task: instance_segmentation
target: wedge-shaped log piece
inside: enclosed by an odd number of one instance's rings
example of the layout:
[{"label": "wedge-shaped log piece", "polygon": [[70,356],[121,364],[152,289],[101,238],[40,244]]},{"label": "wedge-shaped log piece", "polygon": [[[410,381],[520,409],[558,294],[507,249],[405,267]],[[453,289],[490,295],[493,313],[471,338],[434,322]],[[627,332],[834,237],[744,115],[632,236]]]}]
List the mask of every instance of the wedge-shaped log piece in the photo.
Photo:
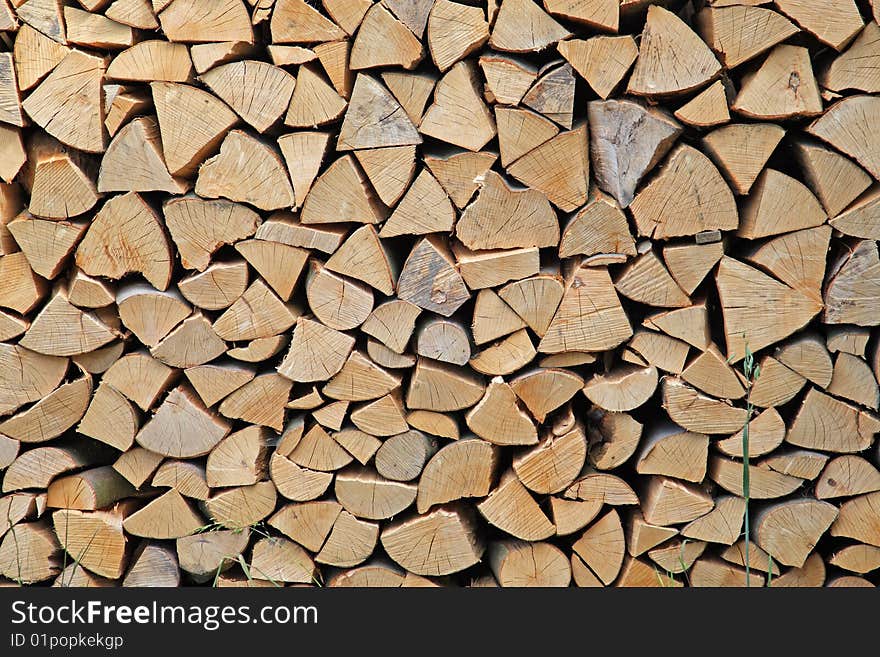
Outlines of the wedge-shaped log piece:
[{"label": "wedge-shaped log piece", "polygon": [[[178,289],[185,298],[196,307],[205,310],[221,310],[227,308],[244,293],[248,285],[248,270],[247,263],[241,259],[227,262],[220,261],[208,266],[204,272],[199,272],[178,281]],[[269,249],[276,243],[258,241],[262,244],[266,244]],[[289,249],[295,249],[284,245],[279,245]]]},{"label": "wedge-shaped log piece", "polygon": [[523,59],[511,56],[492,53],[488,53],[481,56],[478,61],[486,81],[486,88],[487,98],[491,99],[500,104],[511,105],[518,105],[537,77],[538,73],[537,67]]},{"label": "wedge-shaped log piece", "polygon": [[428,576],[439,576],[461,571],[478,562],[484,552],[484,545],[476,534],[475,519],[462,508],[442,508],[429,514],[395,522],[384,529],[381,535],[382,544],[389,556],[410,572]]},{"label": "wedge-shaped log piece", "polygon": [[147,82],[161,81],[170,82],[190,82],[193,77],[193,64],[186,46],[161,40],[148,40],[136,44],[116,56],[107,68],[106,77],[113,80]]},{"label": "wedge-shaped log piece", "polygon": [[[768,408],[750,421],[749,426],[748,452],[750,457],[757,457],[771,452],[779,446],[785,438],[786,428],[784,421],[779,413],[774,408]],[[718,441],[715,445],[721,452],[729,456],[742,458],[744,454],[742,430],[728,438]],[[762,376],[764,371],[762,366]]]},{"label": "wedge-shaped log piece", "polygon": [[64,7],[64,19],[67,35],[67,43],[79,45],[89,48],[110,49],[122,48],[133,45],[135,38],[134,30],[130,27],[112,20],[99,14],[94,14],[71,7]]},{"label": "wedge-shaped log piece", "polygon": [[692,360],[682,372],[682,378],[689,383],[704,392],[713,396],[728,399],[739,399],[745,395],[745,390],[737,374],[727,362],[725,357],[713,343],[701,354]]},{"label": "wedge-shaped log piece", "polygon": [[622,207],[628,207],[633,200],[638,183],[667,153],[683,130],[678,123],[661,111],[648,108],[631,100],[590,101],[588,108],[591,133],[591,146],[594,170],[598,186],[615,198]]},{"label": "wedge-shaped log piece", "polygon": [[[492,48],[502,51],[515,52],[530,52],[543,50],[569,35],[568,31],[531,0],[503,0],[496,16],[489,43]],[[528,24],[529,29],[522,29]]]},{"label": "wedge-shaped log piece", "polygon": [[298,584],[310,584],[315,580],[316,574],[315,564],[307,551],[294,542],[278,537],[264,537],[257,541],[253,548],[250,565],[250,576],[258,580],[264,580],[278,586],[277,582],[286,582]]},{"label": "wedge-shaped log piece", "polygon": [[85,413],[76,429],[78,433],[85,435],[112,446],[122,451],[129,450],[132,446],[140,425],[140,420],[134,407],[124,396],[109,385],[102,382],[97,389],[92,397]]},{"label": "wedge-shaped log piece", "polygon": [[872,93],[880,92],[880,79],[875,72],[877,64],[880,63],[880,50],[878,50],[878,40],[880,40],[880,28],[876,22],[869,22],[850,46],[833,60],[830,64],[820,75],[820,81],[824,87],[833,91],[841,91],[852,89]]},{"label": "wedge-shaped log piece", "polygon": [[[170,41],[190,43],[215,42],[253,42],[253,32],[247,6],[242,0],[175,0],[169,4],[162,1],[161,5],[168,5],[158,15],[162,30]],[[153,3],[154,8],[160,3]]]},{"label": "wedge-shaped log piece", "polygon": [[262,280],[258,279],[213,323],[214,330],[221,339],[232,341],[241,341],[274,336],[287,330],[296,323],[297,315],[292,307],[280,301],[277,297]]},{"label": "wedge-shaped log piece", "polygon": [[150,350],[151,355],[169,366],[186,368],[201,365],[218,357],[226,351],[227,345],[216,333],[207,318],[201,312],[195,312],[185,320]]},{"label": "wedge-shaped log piece", "polygon": [[398,280],[397,289],[399,298],[426,310],[432,311],[448,317],[470,298],[470,294],[460,275],[453,266],[453,257],[444,241],[435,236],[430,236],[418,242],[407,258]]},{"label": "wedge-shaped log piece", "polygon": [[862,326],[876,326],[879,321],[874,304],[880,289],[880,259],[876,242],[871,239],[858,242],[843,253],[832,263],[824,292],[825,307],[822,320],[827,324],[853,323]]},{"label": "wedge-shaped log piece", "polygon": [[466,498],[482,498],[487,496],[492,486],[498,462],[499,449],[486,441],[471,438],[451,443],[438,451],[425,466],[418,483],[417,508],[419,514],[426,514],[433,506]]},{"label": "wedge-shaped log piece", "polygon": [[327,384],[322,390],[322,394],[328,397],[344,401],[365,401],[379,398],[391,392],[400,386],[401,377],[385,370],[377,365],[360,351],[355,350],[350,355],[341,369]]},{"label": "wedge-shaped log piece", "polygon": [[664,378],[662,383],[663,405],[673,422],[692,432],[708,434],[732,433],[739,430],[744,426],[747,415],[746,410],[732,406],[725,402],[702,394],[679,379],[675,378]]},{"label": "wedge-shaped log piece", "polygon": [[76,256],[77,266],[92,275],[118,279],[132,272],[141,273],[156,289],[163,290],[168,287],[171,277],[172,261],[169,244],[160,219],[150,207],[138,194],[129,193],[110,199],[97,214],[90,224],[88,232],[77,249]]},{"label": "wedge-shaped log piece", "polygon": [[103,322],[98,316],[90,312],[84,312],[69,303],[65,289],[58,289],[33,321],[19,342],[20,346],[51,356],[72,356],[92,351],[110,342],[119,335],[117,331]]},{"label": "wedge-shaped log piece", "polygon": [[285,125],[298,128],[312,128],[336,121],[345,112],[347,104],[345,99],[337,93],[334,89],[316,69],[313,65],[304,65],[299,70],[297,82],[292,95],[290,105],[284,121]]},{"label": "wedge-shaped log piece", "polygon": [[625,550],[625,537],[619,516],[616,510],[612,509],[588,528],[571,547],[574,551],[607,586],[615,580],[619,572],[623,561]]},{"label": "wedge-shaped log piece", "polygon": [[[565,292],[565,288],[557,276],[540,275],[508,284],[499,291],[499,296],[538,336],[542,337],[546,334]],[[522,327],[510,322],[511,331]],[[477,340],[476,332],[473,337],[479,343],[485,340]],[[485,341],[492,339],[488,337]]]},{"label": "wedge-shaped log piece", "polygon": [[516,396],[512,389],[499,377],[495,377],[489,385],[483,398],[466,416],[467,425],[479,436],[495,444],[502,445],[523,445],[536,444],[538,440],[536,429],[528,415],[517,406]]},{"label": "wedge-shaped log piece", "polygon": [[631,487],[622,479],[614,475],[605,473],[590,473],[578,480],[564,492],[564,498],[592,502],[600,502],[611,506],[632,505],[639,505],[639,499]]},{"label": "wedge-shaped log piece", "polygon": [[728,109],[728,102],[724,84],[719,80],[677,110],[674,115],[680,121],[690,126],[698,128],[708,128],[730,122],[730,115]]},{"label": "wedge-shaped log piece", "polygon": [[364,562],[374,551],[379,533],[379,524],[357,519],[351,514],[343,510],[339,515],[327,540],[315,558],[318,563],[322,563],[342,568],[352,567]]},{"label": "wedge-shaped log piece", "polygon": [[295,381],[301,382],[324,381],[333,376],[341,370],[356,341],[346,334],[331,329],[318,322],[300,317],[294,330],[290,349],[284,360],[278,367],[279,373]]},{"label": "wedge-shaped log piece", "polygon": [[[409,429],[404,416],[404,411],[399,395],[395,392],[363,405],[351,412],[351,420],[360,430],[375,436],[391,436],[404,433]],[[337,404],[347,404],[347,402],[337,402]]]},{"label": "wedge-shaped log piece", "polygon": [[57,42],[62,43],[66,42],[65,26],[63,18],[63,4],[57,0],[27,0],[15,5],[17,18],[24,23],[31,26]]},{"label": "wedge-shaped log piece", "polygon": [[[744,357],[746,344],[753,352],[775,343],[805,326],[822,308],[822,301],[806,296],[801,292],[781,283],[753,268],[729,257],[724,256],[715,275],[723,312],[727,353],[732,362],[737,362]],[[766,307],[778,308],[781,312],[773,317],[767,317]]]},{"label": "wedge-shaped log piece", "polygon": [[851,572],[856,572],[861,574],[865,574],[880,568],[880,549],[874,546],[862,545],[852,545],[844,548],[832,556],[829,560],[830,564]]},{"label": "wedge-shaped log piece", "polygon": [[[239,130],[232,130],[224,140],[219,154],[205,161],[200,168],[195,193],[205,198],[223,197],[233,201],[248,203],[263,210],[271,210],[295,206],[295,198],[283,161],[276,151],[261,141]],[[258,184],[251,183],[258,180]]]},{"label": "wedge-shaped log piece", "polygon": [[166,460],[156,471],[152,479],[151,484],[156,487],[166,487],[175,489],[186,497],[203,501],[209,497],[210,492],[206,479],[205,468],[197,462],[185,461]]},{"label": "wedge-shaped log piece", "polygon": [[345,32],[303,0],[278,0],[273,10],[270,26],[273,43],[311,43],[337,40],[345,37]]},{"label": "wedge-shaped log piece", "polygon": [[530,337],[525,329],[521,329],[479,352],[469,360],[470,367],[483,374],[497,376],[507,375],[528,365],[534,358],[536,353]]},{"label": "wedge-shaped log piece", "polygon": [[[570,39],[558,43],[557,47],[560,53],[587,82],[600,98],[607,99],[622,80],[638,56],[638,48],[632,36],[597,36],[586,40]],[[617,12],[615,7],[615,18]]]},{"label": "wedge-shaped log piece", "polygon": [[833,367],[832,358],[820,336],[814,333],[804,333],[786,342],[783,346],[776,349],[775,354],[778,361],[798,374],[822,388],[827,388],[833,377]]},{"label": "wedge-shaped log piece", "polygon": [[876,178],[880,178],[880,138],[872,128],[880,114],[880,99],[869,95],[854,95],[838,101],[806,128],[807,132],[831,145],[845,154],[854,159]]},{"label": "wedge-shaped log piece", "polygon": [[253,424],[270,427],[279,432],[283,429],[284,413],[285,406],[293,383],[287,378],[274,373],[261,374],[239,388],[224,399],[219,408],[220,413],[228,418],[240,419]]},{"label": "wedge-shaped log piece", "polygon": [[791,444],[810,449],[817,449],[839,453],[856,453],[868,448],[871,444],[875,433],[880,430],[880,420],[876,416],[821,392],[811,386],[786,436],[786,441]]},{"label": "wedge-shaped log piece", "polygon": [[809,297],[821,302],[821,287],[825,275],[826,259],[832,230],[827,226],[816,227],[789,233],[765,243],[751,255],[749,259],[775,275],[780,280]]},{"label": "wedge-shaped log piece", "polygon": [[751,239],[819,226],[825,221],[826,215],[818,201],[803,184],[776,170],[767,168],[760,176],[754,186],[742,210],[738,235]]},{"label": "wedge-shaped log piece", "polygon": [[421,133],[461,147],[471,151],[480,151],[496,134],[496,127],[491,114],[480,97],[476,68],[471,62],[463,61],[456,64],[437,84],[434,95],[434,102],[425,113],[419,129]]},{"label": "wedge-shaped log piece", "polygon": [[717,54],[721,62],[728,68],[733,68],[751,59],[798,32],[797,27],[780,14],[764,7],[732,5],[704,8],[697,16],[696,23],[698,31],[704,39]]},{"label": "wedge-shaped log piece", "polygon": [[507,166],[553,137],[559,132],[559,128],[552,122],[538,114],[529,110],[502,106],[495,106],[495,115],[502,165]]},{"label": "wedge-shaped log piece", "polygon": [[777,503],[763,510],[755,519],[755,540],[758,546],[770,555],[778,563],[799,568],[803,566],[808,556],[824,533],[831,527],[838,515],[838,509],[829,503],[813,500],[806,499]]},{"label": "wedge-shaped log piece", "polygon": [[208,582],[230,567],[245,550],[251,536],[250,531],[216,530],[178,538],[175,545],[181,569],[187,572],[196,582]]},{"label": "wedge-shaped log piece", "polygon": [[175,176],[188,177],[195,173],[202,161],[216,150],[228,131],[238,120],[234,112],[214,96],[195,87],[167,82],[152,82],[151,88],[162,140],[164,157],[170,173]]},{"label": "wedge-shaped log piece", "polygon": [[681,531],[682,536],[695,540],[731,545],[738,539],[741,533],[745,507],[745,499],[735,496],[723,496],[716,499],[716,504],[713,510],[686,525]]},{"label": "wedge-shaped log piece", "polygon": [[[755,499],[774,499],[784,497],[794,492],[803,484],[803,480],[759,466],[749,465],[750,498]],[[708,476],[722,488],[729,492],[740,496],[744,495],[743,482],[743,463],[719,457],[711,457]]]},{"label": "wedge-shaped log piece", "polygon": [[307,195],[318,173],[327,149],[330,135],[324,132],[310,131],[301,131],[283,135],[278,138],[278,144],[286,163],[296,198],[296,207],[301,206]]},{"label": "wedge-shaped log piece", "polygon": [[[390,441],[383,442],[377,438],[360,430],[348,428],[333,434],[333,439],[338,443],[362,465],[366,464],[377,454],[378,450]],[[389,472],[379,468],[377,463],[377,471],[387,478],[398,480],[394,477],[390,476]],[[418,472],[414,475],[417,476]]]},{"label": "wedge-shaped log piece", "polygon": [[739,221],[735,202],[731,191],[718,171],[707,157],[693,147],[681,144],[673,151],[655,178],[639,192],[630,206],[640,235],[661,239],[684,235],[693,235],[706,230],[731,230],[736,228]]},{"label": "wedge-shaped log piece", "polygon": [[534,447],[516,456],[513,461],[513,468],[521,482],[528,488],[538,494],[551,494],[560,492],[568,487],[575,479],[583,467],[586,457],[586,442],[583,430],[577,427],[564,435],[557,437],[551,435],[545,437]]},{"label": "wedge-shaped log piece", "polygon": [[775,3],[780,10],[804,29],[812,34],[819,40],[837,50],[842,49],[863,26],[863,22],[856,4],[853,0],[844,0],[840,2],[834,2],[830,0],[817,0],[813,2],[805,0],[780,0]]},{"label": "wedge-shaped log piece", "polygon": [[705,301],[701,301],[686,308],[663,312],[650,316],[643,321],[643,326],[653,329],[662,331],[672,337],[677,338],[701,350],[705,350],[711,344],[711,339],[708,314]]},{"label": "wedge-shaped log piece", "polygon": [[393,146],[389,147],[361,150],[354,153],[365,174],[379,198],[383,203],[389,206],[394,206],[408,188],[416,169],[415,146]]},{"label": "wedge-shaped log piece", "polygon": [[651,250],[639,256],[625,267],[619,275],[615,283],[615,287],[619,293],[637,302],[656,307],[685,307],[691,305],[690,299],[678,285],[655,252]]},{"label": "wedge-shaped log piece", "polygon": [[380,520],[390,518],[399,514],[411,505],[416,500],[417,486],[413,484],[388,480],[381,477],[372,469],[353,467],[340,472],[336,475],[334,488],[337,501],[353,516],[370,520]]},{"label": "wedge-shaped log piece", "polygon": [[211,406],[255,377],[254,372],[246,367],[228,364],[210,364],[191,367],[186,369],[184,373],[206,406]]},{"label": "wedge-shaped log piece", "polygon": [[709,440],[706,435],[681,430],[672,425],[660,427],[649,435],[636,463],[636,470],[639,474],[652,475],[661,475],[692,482],[699,483],[704,479],[706,472]]},{"label": "wedge-shaped log piece", "polygon": [[658,375],[656,368],[652,366],[641,368],[629,366],[625,366],[611,371],[604,375],[595,375],[589,379],[583,389],[584,395],[597,406],[605,410],[617,412],[633,410],[643,405],[653,394],[657,387]]},{"label": "wedge-shaped log piece", "polygon": [[513,191],[501,176],[494,173],[487,173],[482,187],[476,199],[463,212],[456,229],[457,237],[470,249],[483,249],[555,246],[559,240],[559,226],[554,211],[543,194],[533,190]]},{"label": "wedge-shaped log piece", "polygon": [[786,45],[781,45],[774,48],[761,67],[742,87],[732,106],[732,110],[751,118],[769,120],[784,120],[818,115],[822,113],[823,107],[817,83],[814,77],[808,49],[802,47]]},{"label": "wedge-shaped log piece", "polygon": [[583,125],[552,138],[520,158],[508,168],[508,173],[530,187],[543,193],[549,200],[563,211],[573,211],[585,203],[588,194],[589,162],[587,143],[587,125]]},{"label": "wedge-shaped log piece", "polygon": [[441,412],[460,410],[474,406],[484,396],[485,388],[482,382],[467,370],[427,359],[420,358],[412,375],[406,397],[406,407],[413,410],[420,409]]},{"label": "wedge-shaped log piece", "polygon": [[[876,547],[880,547],[880,504],[880,493],[875,492],[854,498],[841,505],[839,515],[831,528],[830,535],[851,538]],[[831,506],[826,503],[820,503],[824,505]]]},{"label": "wedge-shaped log piece", "polygon": [[244,529],[268,517],[275,508],[277,495],[275,485],[270,481],[264,481],[253,485],[225,489],[221,492],[215,494],[204,502],[204,506],[211,519],[222,526],[229,529]]},{"label": "wedge-shaped log piece", "polygon": [[50,507],[92,511],[97,509],[109,507],[120,500],[130,496],[135,492],[133,486],[110,466],[102,466],[53,480],[47,489],[46,506]]},{"label": "wedge-shaped log piece", "polygon": [[527,372],[517,377],[510,382],[510,386],[532,415],[539,422],[543,422],[548,414],[561,406],[572,398],[583,386],[583,379],[576,374],[565,369],[553,368],[542,368]]},{"label": "wedge-shaped log piece", "polygon": [[427,40],[433,62],[441,71],[445,71],[458,61],[481,47],[489,37],[489,25],[486,21],[484,11],[478,7],[473,7],[446,0],[440,0],[429,4],[433,4],[428,18],[427,31]]},{"label": "wedge-shaped log piece", "polygon": [[246,122],[260,132],[265,132],[277,122],[287,110],[296,82],[294,77],[282,69],[257,60],[243,60],[216,67],[201,76],[201,80],[210,88],[213,93],[233,109]]},{"label": "wedge-shaped log piece", "polygon": [[[699,88],[716,77],[721,70],[721,66],[709,48],[690,27],[674,14],[664,8],[652,5],[648,8],[647,19],[640,43],[640,53],[628,85],[628,93],[650,97],[665,96],[683,93]],[[683,51],[690,54],[684,59],[678,55]]]},{"label": "wedge-shaped log piece", "polygon": [[476,505],[477,509],[490,524],[500,529],[507,534],[526,541],[537,541],[546,539],[555,534],[555,528],[534,499],[513,472],[508,472],[502,478],[499,484],[484,501]]},{"label": "wedge-shaped log piece", "polygon": [[816,498],[825,499],[856,496],[880,490],[880,473],[877,468],[864,458],[853,455],[837,457],[828,463],[816,483]]},{"label": "wedge-shaped log piece", "polygon": [[538,347],[538,351],[550,354],[573,351],[597,351],[611,348],[628,339],[632,334],[632,330],[615,291],[606,268],[594,268],[582,265],[572,274],[561,302]]},{"label": "wedge-shaped log piece", "polygon": [[806,183],[819,199],[830,217],[842,216],[831,223],[844,233],[859,236],[858,230],[869,230],[870,222],[865,215],[870,215],[875,199],[873,191],[866,194],[847,211],[848,206],[871,185],[872,179],[863,169],[846,157],[810,139],[800,138],[793,143],[795,156],[801,168]]},{"label": "wedge-shaped log piece", "polygon": [[748,193],[770,156],[785,134],[785,130],[780,126],[769,123],[753,123],[751,124],[733,124],[716,129],[703,138],[703,144],[707,152],[721,169],[737,194],[743,195]]},{"label": "wedge-shaped log piece", "polygon": [[[426,463],[434,454],[437,450],[437,442],[435,438],[426,435],[417,430],[407,430],[389,438],[374,448],[376,469],[381,476],[394,481],[410,481],[417,478],[423,471]],[[362,463],[369,460],[369,450],[365,450],[358,457]],[[346,443],[346,449],[353,453],[360,451],[353,448],[353,444]],[[335,439],[340,442],[340,434],[335,434]]]},{"label": "wedge-shaped log piece", "polygon": [[634,453],[641,439],[643,425],[626,413],[619,413],[609,412],[601,414],[595,428],[590,428],[589,433],[590,442],[589,459],[591,465],[600,470],[609,470],[627,461]]},{"label": "wedge-shaped log piece", "polygon": [[136,440],[142,446],[156,453],[176,458],[190,458],[207,454],[224,437],[229,433],[229,424],[210,413],[192,393],[185,388],[180,387],[171,391],[155,414],[138,433]]},{"label": "wedge-shaped log piece", "polygon": [[155,539],[175,539],[195,533],[204,523],[203,519],[195,512],[181,495],[176,490],[172,489],[154,500],[138,511],[128,516],[123,522],[123,527],[128,534]]},{"label": "wedge-shaped log piece", "polygon": [[123,504],[106,511],[85,512],[74,510],[60,510],[53,513],[52,517],[54,530],[61,546],[80,566],[98,575],[112,579],[117,579],[123,575],[126,564],[126,547],[127,539],[123,531],[122,523],[126,516],[132,511],[131,504]]},{"label": "wedge-shaped log piece", "polygon": [[567,129],[571,129],[573,125],[575,93],[575,81],[574,70],[567,62],[563,63],[557,60],[547,64],[538,71],[540,76],[523,98],[523,104]]},{"label": "wedge-shaped log piece", "polygon": [[319,425],[315,424],[302,437],[298,444],[293,448],[287,456],[291,462],[306,468],[323,472],[330,472],[338,470],[352,462],[353,457]]},{"label": "wedge-shaped log piece", "polygon": [[61,571],[60,547],[47,520],[18,524],[13,531],[7,532],[0,544],[0,574],[6,578],[17,581],[20,585],[33,584],[50,579]]},{"label": "wedge-shaped log piece", "polygon": [[339,136],[337,144],[337,151],[421,144],[422,139],[401,105],[378,80],[369,75],[361,73],[357,76]]},{"label": "wedge-shaped log piece", "polygon": [[302,224],[336,223],[342,221],[370,224],[380,223],[384,217],[385,212],[351,155],[346,155],[336,161],[316,180],[303,205],[301,216]]},{"label": "wedge-shaped log piece", "polygon": [[0,422],[0,435],[25,443],[39,443],[46,442],[61,435],[81,419],[88,407],[92,389],[92,378],[87,372],[81,377],[68,383],[63,384],[42,398],[29,408]]},{"label": "wedge-shaped log piece", "polygon": [[652,524],[664,526],[689,522],[710,512],[716,503],[707,493],[697,487],[664,477],[651,477],[648,481],[642,504],[642,509],[645,520]]},{"label": "wedge-shaped log piece", "polygon": [[313,500],[323,495],[333,481],[333,473],[310,470],[294,463],[276,452],[270,459],[270,477],[277,490],[283,497],[295,501],[306,501]]},{"label": "wedge-shaped log piece", "polygon": [[880,393],[878,389],[877,380],[869,365],[861,358],[844,353],[840,353],[836,357],[832,381],[826,390],[830,393],[877,411],[880,404]]},{"label": "wedge-shaped log piece", "polygon": [[381,229],[380,236],[384,238],[407,234],[425,234],[439,232],[451,232],[455,221],[455,213],[447,194],[437,181],[426,169],[422,169],[404,197]]},{"label": "wedge-shaped log piece", "polygon": [[81,158],[76,158],[60,153],[48,158],[37,160],[31,191],[31,199],[27,210],[36,216],[56,220],[65,219],[83,214],[95,206],[100,197],[96,190],[90,166]]},{"label": "wedge-shaped log piece", "polygon": [[164,159],[158,123],[154,117],[138,117],[121,129],[112,140],[102,160],[98,180],[98,192],[139,192],[162,191],[174,194],[181,194],[187,192],[188,184],[182,179],[173,177],[169,172]]},{"label": "wedge-shaped log piece", "polygon": [[571,568],[565,554],[557,547],[547,542],[527,542],[516,540],[506,540],[492,543],[489,548],[488,560],[498,586],[515,588],[536,587],[544,588],[559,587],[569,587],[572,575]]},{"label": "wedge-shaped log piece", "polygon": [[[100,56],[72,49],[40,85],[20,105],[33,121],[64,144],[83,151],[96,153],[104,151],[107,146],[102,97],[102,85],[107,67],[106,60]],[[11,65],[8,72],[12,76]]]},{"label": "wedge-shaped log piece", "polygon": [[285,505],[269,519],[268,523],[307,549],[316,552],[320,550],[331,530],[342,509],[341,505],[334,501],[322,501]]},{"label": "wedge-shaped log piece", "polygon": [[135,551],[131,559],[131,564],[122,581],[122,587],[178,587],[180,583],[180,574],[179,565],[175,553],[172,549],[160,544],[144,541]]},{"label": "wedge-shaped log piece", "polygon": [[399,66],[405,69],[414,69],[424,56],[424,51],[421,43],[410,30],[391,13],[383,4],[377,3],[368,10],[359,28],[351,50],[349,66],[353,70],[384,66]]}]

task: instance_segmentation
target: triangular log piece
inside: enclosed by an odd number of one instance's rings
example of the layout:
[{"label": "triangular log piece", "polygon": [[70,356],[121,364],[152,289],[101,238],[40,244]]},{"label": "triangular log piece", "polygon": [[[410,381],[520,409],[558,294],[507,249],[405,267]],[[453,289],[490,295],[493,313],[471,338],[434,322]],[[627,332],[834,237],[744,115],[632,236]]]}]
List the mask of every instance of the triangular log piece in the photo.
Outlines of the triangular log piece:
[{"label": "triangular log piece", "polygon": [[770,9],[753,6],[732,5],[728,6],[706,7],[697,15],[696,22],[698,31],[728,69],[732,69],[764,52],[778,43],[797,33],[799,29],[780,14]]},{"label": "triangular log piece", "polygon": [[694,235],[702,231],[715,229],[722,230],[736,229],[738,222],[737,208],[730,189],[718,171],[707,157],[693,147],[681,143],[671,154],[654,179],[639,192],[630,206],[640,235],[663,239],[684,235]]},{"label": "triangular log piece", "polygon": [[236,202],[248,203],[262,210],[273,210],[295,206],[294,194],[284,163],[278,153],[267,144],[242,131],[232,130],[222,142],[219,154],[205,161],[200,168],[195,188],[197,194],[205,198],[223,197]]},{"label": "triangular log piece", "polygon": [[814,77],[808,49],[796,46],[780,45],[773,50],[758,71],[753,74],[742,87],[731,107],[734,111],[750,118],[768,120],[785,120],[818,115],[822,112],[823,106],[816,81]]},{"label": "triangular log piece", "polygon": [[354,70],[383,66],[398,66],[408,70],[415,68],[424,56],[424,50],[421,43],[410,30],[400,21],[381,3],[376,3],[367,12],[359,28],[352,46],[349,64],[350,68]]},{"label": "triangular log piece", "polygon": [[430,106],[422,119],[419,129],[421,133],[472,151],[480,151],[496,134],[496,127],[492,115],[480,97],[477,71],[474,63],[462,61],[455,65],[437,84],[434,95],[434,103]]},{"label": "triangular log piece", "polygon": [[414,145],[422,142],[421,137],[398,101],[389,93],[385,87],[372,76],[360,72],[356,79],[337,142],[337,150],[341,151],[345,150]]},{"label": "triangular log piece", "polygon": [[175,194],[185,193],[189,186],[183,179],[174,177],[169,172],[164,159],[158,123],[154,117],[140,117],[130,122],[116,134],[103,157],[98,178],[98,191],[103,192],[138,192],[163,191]]},{"label": "triangular log piece", "polygon": [[775,4],[778,9],[808,32],[815,36],[818,40],[840,51],[861,29],[864,23],[854,0],[844,0],[837,2],[830,0],[778,0]]},{"label": "triangular log piece", "polygon": [[76,264],[85,272],[92,275],[118,279],[132,272],[139,272],[158,290],[166,290],[171,282],[172,257],[168,240],[163,229],[161,220],[148,204],[137,194],[132,192],[110,199],[94,217],[85,236],[76,251]]},{"label": "triangular log piece", "polygon": [[[721,66],[707,45],[676,15],[661,7],[653,5],[648,8],[647,19],[640,43],[640,53],[628,85],[628,92],[637,95],[652,97],[680,94],[699,88],[716,77],[721,70]],[[689,52],[689,57],[683,58],[678,56],[678,52]]]},{"label": "triangular log piece", "polygon": [[752,186],[769,158],[785,134],[785,130],[780,126],[769,123],[755,123],[751,124],[733,124],[716,129],[703,138],[703,143],[708,153],[723,172],[737,194],[742,195],[748,194]]}]

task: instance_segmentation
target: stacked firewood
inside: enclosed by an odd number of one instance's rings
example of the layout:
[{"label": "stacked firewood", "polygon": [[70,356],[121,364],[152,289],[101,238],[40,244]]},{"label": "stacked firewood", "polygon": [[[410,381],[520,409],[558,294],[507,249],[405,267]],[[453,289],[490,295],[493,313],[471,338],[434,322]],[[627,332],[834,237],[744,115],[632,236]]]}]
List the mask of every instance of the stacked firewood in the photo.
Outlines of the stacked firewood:
[{"label": "stacked firewood", "polygon": [[880,302],[880,1],[839,0],[0,0],[0,580],[66,586],[282,585],[379,586],[822,586],[870,586],[880,581],[880,477],[877,448]]}]

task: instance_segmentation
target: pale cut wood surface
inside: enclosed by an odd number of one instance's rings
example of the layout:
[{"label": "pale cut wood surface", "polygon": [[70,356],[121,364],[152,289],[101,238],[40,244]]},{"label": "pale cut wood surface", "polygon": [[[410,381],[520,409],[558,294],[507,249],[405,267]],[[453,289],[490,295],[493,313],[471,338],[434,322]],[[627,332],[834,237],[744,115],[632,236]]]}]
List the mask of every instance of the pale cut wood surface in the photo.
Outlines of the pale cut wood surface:
[{"label": "pale cut wood surface", "polygon": [[0,585],[87,586],[411,586],[591,587],[866,586],[880,584],[880,250],[880,3],[876,0],[320,0],[0,0]]}]

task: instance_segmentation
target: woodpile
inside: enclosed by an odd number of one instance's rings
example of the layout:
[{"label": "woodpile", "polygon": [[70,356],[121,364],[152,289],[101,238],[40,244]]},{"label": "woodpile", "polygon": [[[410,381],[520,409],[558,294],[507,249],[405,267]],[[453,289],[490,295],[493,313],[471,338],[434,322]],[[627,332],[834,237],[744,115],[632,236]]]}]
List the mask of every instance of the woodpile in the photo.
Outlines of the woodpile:
[{"label": "woodpile", "polygon": [[[376,586],[858,586],[880,584],[880,331],[880,1],[862,0],[0,0],[0,583],[70,586],[285,585]],[[753,358],[760,370],[748,377],[742,363]]]}]

